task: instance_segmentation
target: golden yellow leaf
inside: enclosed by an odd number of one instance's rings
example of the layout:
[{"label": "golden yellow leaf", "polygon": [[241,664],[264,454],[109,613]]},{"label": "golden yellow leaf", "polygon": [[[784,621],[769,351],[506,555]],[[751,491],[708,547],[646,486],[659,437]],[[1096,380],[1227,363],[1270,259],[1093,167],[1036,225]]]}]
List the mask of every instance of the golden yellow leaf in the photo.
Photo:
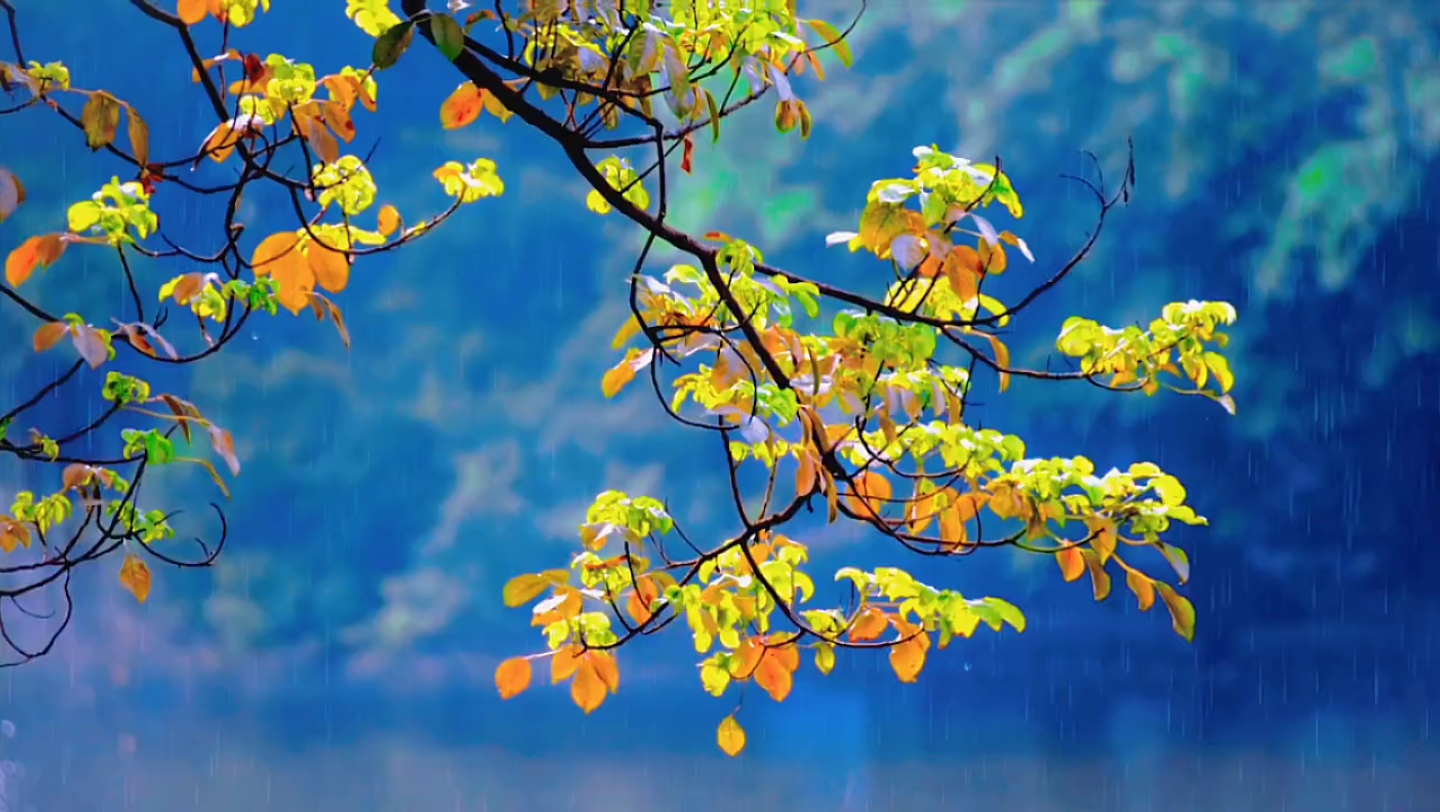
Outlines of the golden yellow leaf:
[{"label": "golden yellow leaf", "polygon": [[1079,579],[1084,574],[1086,567],[1085,560],[1079,549],[1075,547],[1066,547],[1055,554],[1062,572],[1063,577],[1066,582],[1073,582]]},{"label": "golden yellow leaf", "polygon": [[929,639],[923,632],[890,648],[889,658],[892,668],[902,683],[913,683],[917,681],[925,665]]},{"label": "golden yellow leaf", "polygon": [[746,745],[746,734],[744,730],[733,716],[724,717],[717,730],[717,741],[720,748],[730,757],[736,757],[743,751]]},{"label": "golden yellow leaf", "polygon": [[403,224],[401,217],[397,209],[392,205],[386,204],[379,210],[377,218],[377,228],[382,235],[388,238],[401,228]]},{"label": "golden yellow leaf", "polygon": [[606,398],[612,398],[617,394],[636,377],[636,370],[627,358],[606,372],[602,379],[602,392]]},{"label": "golden yellow leaf", "polygon": [[942,266],[942,270],[952,291],[963,303],[978,297],[980,281],[983,273],[981,260],[976,250],[964,245],[954,247],[946,257]]},{"label": "golden yellow leaf", "polygon": [[833,644],[825,643],[816,643],[815,665],[822,675],[826,675],[830,674],[836,663],[835,648]]},{"label": "golden yellow leaf", "polygon": [[600,707],[607,697],[607,685],[598,673],[592,659],[584,658],[577,669],[571,684],[571,698],[587,715]]},{"label": "golden yellow leaf", "polygon": [[322,119],[317,115],[302,115],[297,109],[295,117],[297,129],[320,163],[327,165],[333,164],[339,160],[340,154],[339,144]]},{"label": "golden yellow leaf", "polygon": [[297,250],[300,238],[298,233],[292,231],[275,233],[264,239],[253,251],[251,262],[256,277],[270,273],[272,265]]},{"label": "golden yellow leaf", "polygon": [[530,574],[522,574],[511,579],[503,586],[502,595],[504,603],[508,608],[515,608],[530,602],[541,595],[553,585],[550,581],[538,575]]},{"label": "golden yellow leaf", "polygon": [[1080,550],[1083,561],[1091,576],[1092,580],[1095,600],[1102,601],[1108,596],[1112,588],[1111,579],[1097,553],[1092,550]]},{"label": "golden yellow leaf", "polygon": [[472,83],[467,82],[458,86],[442,104],[440,110],[440,118],[443,128],[448,130],[462,128],[476,121],[485,108],[485,91]]},{"label": "golden yellow leaf", "polygon": [[150,137],[148,125],[133,107],[126,106],[127,122],[127,135],[131,146],[132,156],[141,167],[148,167],[150,150],[149,141]]},{"label": "golden yellow leaf", "polygon": [[347,253],[334,250],[322,243],[313,239],[308,242],[305,250],[306,260],[317,286],[331,293],[341,293],[347,286],[350,273],[350,260]]},{"label": "golden yellow leaf", "polygon": [[502,699],[507,700],[525,691],[530,685],[533,673],[531,663],[527,658],[517,657],[503,661],[497,668],[495,674],[495,683]]},{"label": "golden yellow leaf", "polygon": [[569,645],[556,651],[551,660],[551,684],[557,684],[570,678],[575,674],[583,660],[584,649],[578,645]]},{"label": "golden yellow leaf", "polygon": [[882,610],[872,607],[865,607],[860,613],[851,627],[849,635],[851,641],[862,642],[878,640],[890,626],[890,617]]},{"label": "golden yellow leaf", "polygon": [[152,576],[147,564],[137,555],[133,553],[128,553],[123,560],[119,573],[119,579],[122,586],[134,596],[138,603],[143,604],[148,600],[152,585]]},{"label": "golden yellow leaf", "polygon": [[1139,607],[1142,612],[1147,611],[1153,606],[1156,596],[1155,586],[1151,579],[1132,569],[1127,569],[1126,576],[1127,585],[1137,598]]},{"label": "golden yellow leaf", "polygon": [[865,470],[855,475],[852,479],[853,492],[847,494],[847,502],[853,511],[863,517],[879,517],[884,507],[893,497],[893,490],[890,482],[883,476],[873,471]]},{"label": "golden yellow leaf", "polygon": [[1002,274],[1008,267],[1008,258],[1002,244],[991,245],[988,240],[981,238],[978,243],[978,258],[984,274]]},{"label": "golden yellow leaf", "polygon": [[611,694],[617,693],[620,685],[620,676],[617,662],[612,653],[605,651],[590,651],[586,656],[589,663],[598,677]]},{"label": "golden yellow leaf", "polygon": [[999,381],[999,391],[1003,393],[1008,389],[1011,379],[1010,371],[1011,358],[1008,346],[995,335],[978,331],[973,331],[988,340],[991,345]]},{"label": "golden yellow leaf", "polygon": [[1195,633],[1196,613],[1192,603],[1186,598],[1177,593],[1172,587],[1162,582],[1157,581],[1152,583],[1170,612],[1174,631],[1189,642],[1193,642]]}]

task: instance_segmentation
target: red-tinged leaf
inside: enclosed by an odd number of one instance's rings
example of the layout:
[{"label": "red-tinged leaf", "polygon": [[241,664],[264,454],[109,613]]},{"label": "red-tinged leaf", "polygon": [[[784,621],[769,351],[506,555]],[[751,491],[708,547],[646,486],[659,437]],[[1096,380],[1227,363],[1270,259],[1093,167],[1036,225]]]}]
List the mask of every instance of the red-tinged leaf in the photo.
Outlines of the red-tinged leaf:
[{"label": "red-tinged leaf", "polygon": [[61,320],[43,325],[35,331],[32,340],[33,347],[36,353],[43,353],[54,347],[69,331],[69,325]]},{"label": "red-tinged leaf", "polygon": [[467,82],[458,86],[442,104],[440,110],[440,119],[443,128],[449,130],[462,128],[476,121],[485,109],[485,91],[472,83]]},{"label": "red-tinged leaf", "polygon": [[791,671],[787,670],[781,662],[773,656],[763,656],[755,671],[753,677],[754,682],[765,690],[774,701],[783,702],[788,696],[793,688],[793,676]]},{"label": "red-tinged leaf", "polygon": [[77,490],[88,484],[94,471],[91,466],[80,463],[73,463],[66,466],[62,472],[62,491]]},{"label": "red-tinged leaf", "polygon": [[1056,557],[1062,572],[1063,577],[1066,582],[1073,582],[1081,578],[1086,569],[1085,560],[1078,547],[1067,547],[1057,552]]},{"label": "red-tinged leaf", "polygon": [[720,243],[729,243],[733,241],[733,237],[724,232],[716,231],[710,231],[705,233],[703,238],[708,241]]},{"label": "red-tinged leaf", "polygon": [[682,158],[681,167],[682,171],[689,175],[693,170],[693,159],[695,147],[693,135],[688,133],[683,137]]},{"label": "red-tinged leaf", "polygon": [[47,268],[59,259],[68,245],[60,233],[34,236],[28,239],[8,255],[6,263],[6,281],[12,288],[18,288],[28,280],[36,268]]},{"label": "red-tinged leaf", "polygon": [[212,425],[207,428],[215,452],[222,458],[233,476],[239,476],[241,467],[235,451],[233,436],[228,430]]}]

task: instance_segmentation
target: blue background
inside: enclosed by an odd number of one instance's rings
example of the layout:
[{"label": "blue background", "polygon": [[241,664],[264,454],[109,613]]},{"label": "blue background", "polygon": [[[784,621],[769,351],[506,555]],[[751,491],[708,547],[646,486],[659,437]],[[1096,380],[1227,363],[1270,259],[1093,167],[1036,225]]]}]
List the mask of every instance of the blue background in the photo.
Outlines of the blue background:
[{"label": "blue background", "polygon": [[[1440,245],[1429,194],[1440,182],[1440,15],[1423,3],[1051,3],[881,1],[856,32],[856,68],[796,84],[818,121],[809,142],[774,134],[767,104],[730,120],[719,148],[702,147],[672,209],[681,226],[741,235],[800,273],[878,292],[877,264],[822,247],[825,232],[852,227],[871,179],[905,173],[912,145],[933,143],[980,161],[999,151],[1028,206],[1021,230],[1040,262],[1006,275],[1014,290],[1064,260],[1094,221],[1090,201],[1059,174],[1085,171],[1085,148],[1117,179],[1127,136],[1135,139],[1139,190],[1071,281],[1021,318],[1010,340],[1018,363],[1042,364],[1062,318],[1076,312],[1114,324],[1147,318],[1172,299],[1227,299],[1236,303],[1237,418],[1203,401],[1106,396],[1088,387],[1021,382],[985,407],[986,423],[1026,437],[1033,455],[1087,453],[1103,468],[1150,458],[1181,477],[1212,527],[1180,536],[1192,554],[1200,633],[1191,647],[1119,596],[1095,606],[1087,588],[1006,553],[914,567],[925,580],[1012,599],[1032,618],[1026,634],[985,635],[934,656],[918,686],[899,685],[882,657],[851,655],[825,680],[806,670],[784,705],[753,695],[743,711],[751,749],[734,761],[715,749],[714,726],[732,705],[701,692],[685,639],[645,641],[623,655],[623,691],[588,718],[549,686],[501,704],[490,679],[497,662],[538,645],[525,613],[504,610],[497,593],[508,576],[565,561],[588,498],[607,486],[667,497],[691,532],[722,534],[728,505],[712,447],[666,419],[642,389],[608,402],[598,392],[638,236],[624,223],[585,212],[583,187],[553,146],[512,120],[443,133],[435,111],[460,78],[425,46],[380,77],[382,115],[357,120],[382,196],[412,219],[445,203],[429,172],[443,161],[493,157],[509,187],[504,198],[477,203],[409,250],[360,262],[342,299],[356,342],[347,354],[327,326],[289,317],[256,321],[224,356],[161,382],[187,394],[235,433],[247,468],[234,486],[231,547],[213,572],[160,572],[145,608],[119,592],[110,562],[79,575],[77,623],[50,659],[0,674],[6,804],[40,810],[557,810],[708,809],[1400,812],[1440,808],[1440,751],[1435,744],[1440,558],[1432,549],[1440,452]],[[175,36],[122,3],[17,2],[28,57],[67,62],[79,87],[102,86],[143,110],[160,156],[189,154],[213,125]],[[0,119],[0,161],[25,179],[31,201],[0,228],[0,252],[63,223],[63,210],[123,168],[80,147],[77,133],[43,110]],[[236,45],[313,62],[321,74],[368,62],[369,43],[334,3],[278,1]],[[98,323],[125,300],[104,252],[75,250],[26,290],[51,309],[81,309]],[[0,371],[10,395],[29,392],[55,372],[27,348],[31,322],[0,309]],[[832,529],[810,536],[820,573],[841,563],[899,563],[883,543]],[[216,207],[163,188],[156,202],[169,233],[213,241]],[[204,477],[167,472],[148,492],[161,505],[197,505],[213,495]],[[72,425],[97,407],[73,395],[44,405],[44,420]],[[288,213],[257,193],[241,213],[261,235]],[[0,499],[31,483],[22,469],[0,466]],[[150,290],[184,268],[157,263],[140,271]],[[852,7],[826,0],[801,12],[840,21]],[[196,174],[218,182],[229,169],[205,165]],[[216,51],[214,24],[196,31]]]}]

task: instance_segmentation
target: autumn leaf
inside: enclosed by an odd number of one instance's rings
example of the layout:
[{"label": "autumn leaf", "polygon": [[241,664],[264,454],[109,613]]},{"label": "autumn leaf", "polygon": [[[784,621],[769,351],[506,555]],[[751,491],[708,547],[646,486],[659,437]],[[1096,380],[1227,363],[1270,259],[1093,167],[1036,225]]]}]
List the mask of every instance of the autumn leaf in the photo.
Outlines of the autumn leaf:
[{"label": "autumn leaf", "polygon": [[1195,633],[1196,613],[1192,603],[1186,598],[1178,593],[1169,585],[1155,580],[1153,584],[1170,613],[1174,630],[1188,642],[1193,642]]},{"label": "autumn leaf", "polygon": [[889,658],[892,668],[902,683],[913,683],[917,681],[925,665],[930,639],[921,629],[905,624],[898,629],[906,639],[890,648]]},{"label": "autumn leaf", "polygon": [[571,698],[587,715],[600,707],[606,698],[608,690],[606,683],[597,671],[594,661],[587,655],[579,664],[571,684]]},{"label": "autumn leaf", "polygon": [[209,13],[206,0],[178,0],[177,9],[177,16],[186,26],[193,26],[205,20]]},{"label": "autumn leaf", "polygon": [[119,574],[119,579],[122,586],[134,596],[138,603],[143,604],[147,601],[151,591],[152,583],[152,576],[148,566],[138,555],[128,552],[123,561]]},{"label": "autumn leaf", "polygon": [[620,686],[620,677],[617,661],[609,651],[590,651],[585,655],[591,667],[611,694],[617,693]]},{"label": "autumn leaf", "polygon": [[1082,559],[1092,578],[1095,601],[1103,601],[1110,593],[1112,586],[1111,579],[1100,559],[1099,555],[1092,550],[1080,550]]},{"label": "autumn leaf", "polygon": [[19,177],[5,167],[0,166],[0,223],[4,222],[16,209],[26,201],[26,190]]},{"label": "autumn leaf", "polygon": [[983,266],[979,255],[975,249],[963,245],[954,247],[950,253],[946,256],[941,269],[953,293],[964,303],[978,296],[980,281],[983,275]]},{"label": "autumn leaf", "polygon": [[653,615],[650,607],[659,596],[659,590],[653,579],[646,575],[642,575],[636,581],[627,601],[626,607],[627,611],[635,622],[640,625],[647,623]]},{"label": "autumn leaf", "polygon": [[38,328],[31,339],[35,353],[43,353],[54,347],[69,331],[69,325],[61,320],[45,324]]},{"label": "autumn leaf", "polygon": [[380,208],[377,218],[377,228],[380,234],[388,238],[404,225],[397,209],[392,205],[386,204]]},{"label": "autumn leaf", "polygon": [[1070,546],[1062,549],[1055,554],[1062,572],[1063,577],[1066,582],[1073,582],[1079,579],[1084,574],[1086,567],[1084,558],[1077,547]]},{"label": "autumn leaf", "polygon": [[329,165],[336,163],[340,157],[340,149],[339,144],[335,137],[327,127],[323,120],[315,115],[301,115],[297,109],[295,120],[296,125],[305,141],[322,164]]},{"label": "autumn leaf", "polygon": [[440,119],[443,128],[449,130],[462,128],[476,121],[485,108],[484,103],[485,91],[472,83],[466,82],[457,87],[442,104],[440,110]]},{"label": "autumn leaf", "polygon": [[117,134],[120,120],[121,101],[103,91],[94,91],[81,111],[81,122],[88,146],[93,150],[98,150],[112,144]]},{"label": "autumn leaf", "polygon": [[309,268],[317,285],[330,293],[342,293],[347,286],[350,273],[350,259],[347,253],[335,250],[312,238],[307,243],[304,251]]},{"label": "autumn leaf", "polygon": [[212,447],[216,453],[226,464],[232,476],[238,476],[241,469],[236,453],[232,434],[227,430],[211,424],[208,427],[208,433],[211,439]]},{"label": "autumn leaf", "polygon": [[502,591],[503,601],[508,608],[515,608],[525,605],[541,595],[552,586],[552,582],[538,575],[530,574],[515,576],[506,583]]},{"label": "autumn leaf", "polygon": [[530,660],[521,656],[503,661],[497,668],[495,674],[495,683],[502,699],[507,700],[525,691],[530,685],[533,673]]},{"label": "autumn leaf", "polygon": [[12,288],[19,288],[30,278],[36,268],[48,268],[62,256],[67,246],[62,234],[48,234],[30,237],[8,255],[6,263],[6,281]]},{"label": "autumn leaf", "polygon": [[1127,569],[1126,574],[1126,585],[1137,597],[1139,609],[1143,612],[1148,611],[1154,604],[1156,596],[1155,582],[1143,574],[1132,569]]},{"label": "autumn leaf", "polygon": [[143,167],[150,165],[149,156],[150,149],[149,142],[150,136],[147,124],[134,108],[126,105],[127,125],[127,136],[131,146],[132,156],[139,165]]},{"label": "autumn leaf", "polygon": [[736,757],[743,751],[746,745],[746,733],[732,714],[721,721],[717,731],[717,741],[720,748],[730,757]]},{"label": "autumn leaf", "polygon": [[762,657],[753,676],[755,683],[765,690],[774,701],[783,702],[789,695],[793,687],[793,673],[771,652],[767,652]]},{"label": "autumn leaf", "polygon": [[999,391],[1003,393],[1008,389],[1011,381],[1010,367],[1011,358],[1008,346],[997,336],[979,331],[972,331],[987,339],[991,345],[997,373],[999,380]]},{"label": "autumn leaf", "polygon": [[879,639],[890,626],[890,617],[882,610],[872,607],[868,607],[862,610],[851,627],[849,635],[851,642],[865,642]]},{"label": "autumn leaf", "polygon": [[879,517],[886,504],[893,498],[893,490],[890,482],[883,476],[873,471],[867,470],[859,473],[852,478],[853,492],[846,494],[847,502],[853,511],[864,517]]},{"label": "autumn leaf", "polygon": [[75,325],[70,331],[72,342],[81,358],[93,369],[99,368],[108,358],[108,349],[104,341],[93,327],[86,325]]},{"label": "autumn leaf", "polygon": [[271,275],[277,284],[276,301],[296,315],[308,305],[308,295],[315,287],[315,275],[305,255],[298,249],[299,235],[294,232],[281,232],[269,236],[258,245],[253,253],[251,263],[256,276]]}]

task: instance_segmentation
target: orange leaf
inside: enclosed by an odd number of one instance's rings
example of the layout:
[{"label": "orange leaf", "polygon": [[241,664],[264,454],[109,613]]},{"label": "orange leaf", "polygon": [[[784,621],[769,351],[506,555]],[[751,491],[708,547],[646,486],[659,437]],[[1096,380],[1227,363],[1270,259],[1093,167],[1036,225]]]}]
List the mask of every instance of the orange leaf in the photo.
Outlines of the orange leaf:
[{"label": "orange leaf", "polygon": [[1137,597],[1139,608],[1142,612],[1148,611],[1154,604],[1156,596],[1155,586],[1151,579],[1136,571],[1127,569],[1126,576],[1126,584]]},{"label": "orange leaf", "polygon": [[925,665],[929,639],[923,632],[890,648],[889,657],[892,668],[902,683],[913,683],[917,681]]},{"label": "orange leaf", "polygon": [[581,664],[584,651],[580,645],[570,645],[556,651],[551,660],[551,684],[557,684],[570,678],[575,674]]},{"label": "orange leaf", "polygon": [[382,236],[389,237],[402,227],[402,219],[397,209],[392,205],[387,204],[380,208],[377,219],[377,227]]},{"label": "orange leaf", "polygon": [[128,553],[124,559],[119,572],[119,579],[122,586],[134,596],[138,603],[143,604],[148,600],[152,585],[152,577],[149,569],[145,562],[133,553]]},{"label": "orange leaf", "polygon": [[853,511],[863,516],[878,517],[885,505],[893,496],[893,490],[889,481],[883,475],[867,470],[861,472],[852,478],[853,493],[847,493],[847,501]]},{"label": "orange leaf", "polygon": [[659,597],[659,591],[653,580],[647,575],[642,575],[636,581],[627,601],[627,611],[637,624],[643,625],[651,619],[652,613],[649,607]]},{"label": "orange leaf", "polygon": [[580,664],[571,683],[571,698],[587,715],[600,707],[607,696],[607,685],[598,673],[592,659],[586,658]]},{"label": "orange leaf", "polygon": [[1084,574],[1086,566],[1084,557],[1079,549],[1075,547],[1067,547],[1057,552],[1056,557],[1061,569],[1063,577],[1066,582],[1073,582],[1079,579]]},{"label": "orange leaf", "polygon": [[963,245],[954,247],[945,259],[942,269],[953,292],[962,301],[968,301],[978,296],[980,280],[983,276],[983,267],[980,256],[975,249]]},{"label": "orange leaf", "polygon": [[877,640],[883,635],[890,625],[890,618],[886,613],[879,609],[872,607],[863,609],[851,627],[849,636],[853,642],[863,642]]},{"label": "orange leaf", "polygon": [[507,700],[525,691],[530,685],[533,673],[530,661],[522,656],[505,660],[497,668],[495,674],[495,683],[502,699]]},{"label": "orange leaf", "polygon": [[208,14],[208,10],[206,0],[179,0],[177,6],[177,15],[185,25],[192,26],[202,22]]},{"label": "orange leaf", "polygon": [[1089,571],[1092,579],[1095,601],[1103,601],[1109,594],[1112,587],[1111,579],[1097,553],[1092,550],[1080,550],[1081,554],[1086,567]]},{"label": "orange leaf", "polygon": [[32,340],[33,346],[36,353],[42,353],[54,347],[67,333],[69,329],[67,323],[60,321],[44,324],[35,331]]},{"label": "orange leaf", "polygon": [[775,660],[784,668],[792,674],[799,670],[800,664],[800,651],[793,642],[766,648],[766,656]]},{"label": "orange leaf", "polygon": [[484,99],[485,91],[472,83],[467,82],[458,86],[442,104],[440,110],[440,118],[443,128],[449,130],[462,128],[476,121],[484,109]]},{"label": "orange leaf", "polygon": [[251,265],[256,276],[262,276],[271,272],[271,266],[289,255],[298,248],[299,235],[293,231],[273,234],[263,240],[255,249],[252,255]]},{"label": "orange leaf", "polygon": [[782,702],[787,698],[793,687],[793,676],[778,659],[772,656],[763,656],[755,672],[754,677],[755,683],[765,690],[775,702]]},{"label": "orange leaf", "polygon": [[764,647],[750,638],[745,638],[735,650],[735,654],[730,666],[730,673],[733,678],[741,681],[750,679],[758,668],[764,654]]},{"label": "orange leaf", "polygon": [[322,119],[317,115],[300,115],[297,110],[296,120],[297,128],[312,151],[322,164],[329,165],[339,160],[340,150],[337,140],[331,133]]},{"label": "orange leaf", "polygon": [[999,391],[1003,393],[1009,388],[1011,377],[1009,370],[1011,362],[1009,348],[997,336],[979,331],[973,331],[983,336],[990,342],[994,356],[994,363],[998,368],[997,372],[999,380]]},{"label": "orange leaf", "polygon": [[67,246],[61,234],[48,234],[31,237],[10,253],[6,262],[6,281],[12,287],[17,288],[30,278],[36,267],[47,268],[60,258]]},{"label": "orange leaf", "polygon": [[305,250],[307,262],[316,284],[321,288],[332,293],[340,293],[347,287],[350,270],[350,260],[348,254],[335,250],[315,240],[310,240]]},{"label": "orange leaf", "polygon": [[611,653],[604,651],[592,651],[587,654],[587,659],[590,665],[611,694],[617,693],[620,685],[620,676],[617,662]]},{"label": "orange leaf", "polygon": [[1008,268],[1008,258],[1003,245],[997,243],[991,247],[989,242],[982,238],[978,243],[978,255],[984,274],[1001,274]]},{"label": "orange leaf", "polygon": [[627,358],[607,371],[602,378],[602,392],[607,399],[613,397],[636,378],[636,370]]}]

